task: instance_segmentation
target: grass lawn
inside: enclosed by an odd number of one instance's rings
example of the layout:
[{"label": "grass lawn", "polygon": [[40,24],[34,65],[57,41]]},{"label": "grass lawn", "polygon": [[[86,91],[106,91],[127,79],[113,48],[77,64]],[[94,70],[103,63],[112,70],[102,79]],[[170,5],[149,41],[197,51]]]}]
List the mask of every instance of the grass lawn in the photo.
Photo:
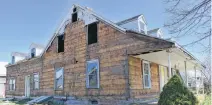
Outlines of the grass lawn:
[{"label": "grass lawn", "polygon": [[0,105],[23,105],[25,104],[20,104],[13,102],[0,101]]},{"label": "grass lawn", "polygon": [[0,101],[0,105],[25,105],[26,103],[27,102],[31,99],[23,99],[25,100],[17,101]]}]

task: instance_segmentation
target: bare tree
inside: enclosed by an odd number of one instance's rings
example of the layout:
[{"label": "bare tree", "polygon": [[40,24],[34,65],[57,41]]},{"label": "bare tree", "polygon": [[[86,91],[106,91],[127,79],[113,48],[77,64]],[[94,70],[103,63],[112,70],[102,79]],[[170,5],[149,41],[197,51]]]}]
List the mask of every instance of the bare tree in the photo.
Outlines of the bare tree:
[{"label": "bare tree", "polygon": [[165,10],[167,11],[170,18],[170,19],[165,25],[169,30],[170,33],[174,35],[171,37],[177,38],[181,38],[188,35],[193,36],[198,36],[198,39],[188,43],[189,44],[183,45],[186,46],[197,43],[207,38],[211,35],[211,28],[210,24],[211,20],[211,0],[169,0],[165,1],[168,6],[169,7]]},{"label": "bare tree", "polygon": [[[186,37],[191,37],[191,40],[187,41],[188,42],[182,46],[185,47],[193,47],[199,51],[199,54],[207,54],[207,57],[204,63],[206,64],[205,74],[211,74],[211,47],[210,43],[211,29],[211,0],[166,0],[165,2],[167,6],[166,11],[168,14],[169,18],[167,22],[166,24],[165,22],[165,27],[168,28],[169,32],[172,36],[172,38],[178,39],[182,39]],[[204,50],[200,51],[195,47],[199,45],[203,47],[202,49]],[[207,75],[208,79],[211,80],[211,75]],[[207,43],[205,42],[208,41]]]}]

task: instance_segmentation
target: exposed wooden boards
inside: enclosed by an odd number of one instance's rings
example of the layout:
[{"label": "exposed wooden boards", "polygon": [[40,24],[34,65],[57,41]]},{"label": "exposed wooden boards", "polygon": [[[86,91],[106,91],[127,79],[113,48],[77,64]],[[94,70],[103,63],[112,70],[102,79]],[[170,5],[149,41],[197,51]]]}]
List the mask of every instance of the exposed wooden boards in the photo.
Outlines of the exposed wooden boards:
[{"label": "exposed wooden boards", "polygon": [[154,63],[150,63],[151,73],[151,85],[152,85],[150,89],[146,89],[143,87],[142,66],[142,60],[140,58],[136,58],[131,56],[129,58],[129,67],[130,83],[131,95],[132,97],[143,96],[143,94],[145,94],[158,93],[159,91],[159,74],[158,65]]}]

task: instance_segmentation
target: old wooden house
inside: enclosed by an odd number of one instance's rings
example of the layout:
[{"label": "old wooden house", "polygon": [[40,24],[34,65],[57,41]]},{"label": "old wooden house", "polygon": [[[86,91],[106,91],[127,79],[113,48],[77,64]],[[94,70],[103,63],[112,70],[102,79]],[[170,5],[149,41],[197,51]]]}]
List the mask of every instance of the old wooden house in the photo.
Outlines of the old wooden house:
[{"label": "old wooden house", "polygon": [[30,45],[30,54],[14,53],[12,55],[12,60],[11,64],[7,65],[7,88],[6,93],[7,97],[14,96],[36,97],[43,96],[65,97],[68,99],[73,100],[69,102],[71,105],[74,100],[78,100],[78,104],[95,104],[120,105],[134,103],[145,102],[157,99],[164,85],[171,76],[182,71],[193,70],[202,70],[204,67],[199,61],[188,52],[173,41],[163,38],[161,30],[159,29],[148,30],[146,22],[143,15],[140,15],[115,23],[98,15],[92,10],[86,7],[82,7],[78,5],[74,5],[69,13],[50,40],[47,46],[43,47],[36,44]]}]

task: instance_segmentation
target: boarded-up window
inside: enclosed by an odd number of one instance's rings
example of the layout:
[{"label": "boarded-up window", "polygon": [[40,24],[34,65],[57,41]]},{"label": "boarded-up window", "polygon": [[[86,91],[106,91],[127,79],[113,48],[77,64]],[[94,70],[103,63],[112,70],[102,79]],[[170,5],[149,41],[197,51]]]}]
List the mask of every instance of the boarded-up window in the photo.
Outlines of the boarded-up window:
[{"label": "boarded-up window", "polygon": [[33,84],[34,88],[33,86],[34,89],[39,89],[39,74],[38,73],[34,73],[33,76]]},{"label": "boarded-up window", "polygon": [[15,80],[16,79],[13,78],[9,79],[9,90],[15,90]]},{"label": "boarded-up window", "polygon": [[88,46],[90,44],[97,43],[97,23],[91,23],[93,24],[89,24],[88,27],[88,34],[87,32],[88,36]]},{"label": "boarded-up window", "polygon": [[87,61],[87,72],[86,70],[87,74],[86,75],[87,79],[86,80],[87,88],[99,88],[99,61],[97,60],[89,60],[91,61]]},{"label": "boarded-up window", "polygon": [[143,61],[143,80],[144,88],[151,88],[151,76],[150,71],[151,67],[150,69],[150,63],[146,61]]},{"label": "boarded-up window", "polygon": [[55,71],[55,90],[62,90],[63,89],[63,85],[64,79],[63,80],[64,76],[64,72],[63,67],[59,67],[61,68],[56,68]]},{"label": "boarded-up window", "polygon": [[64,52],[64,34],[59,36],[58,37],[58,53],[63,52]]}]

